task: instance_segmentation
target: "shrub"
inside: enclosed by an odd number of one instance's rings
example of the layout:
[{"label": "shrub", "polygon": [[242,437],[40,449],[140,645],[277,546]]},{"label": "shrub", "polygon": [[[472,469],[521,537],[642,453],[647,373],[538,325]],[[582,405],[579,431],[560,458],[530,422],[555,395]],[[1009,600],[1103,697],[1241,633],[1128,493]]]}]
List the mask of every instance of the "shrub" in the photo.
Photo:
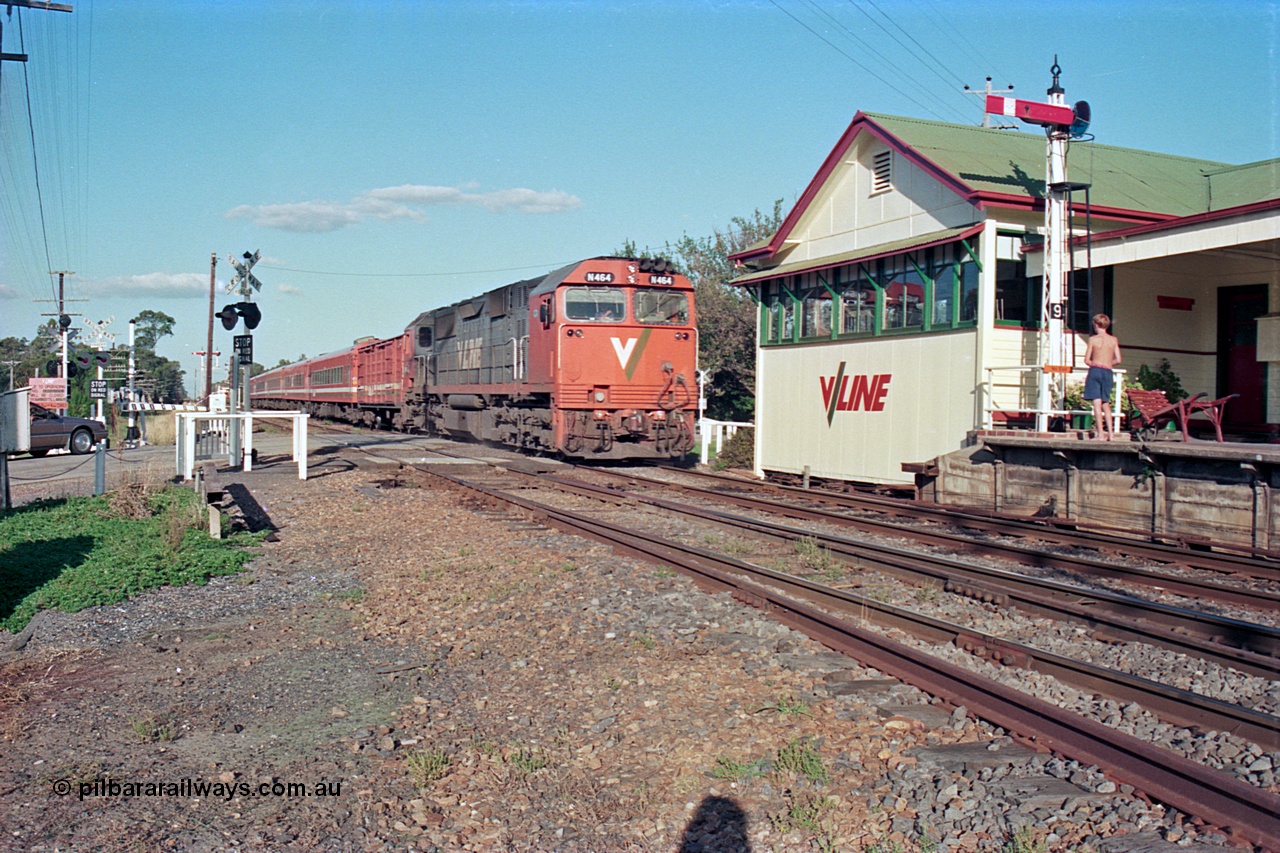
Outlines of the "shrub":
[{"label": "shrub", "polygon": [[729,468],[740,468],[751,469],[754,465],[754,428],[739,428],[723,445],[714,462],[714,467],[718,470]]}]

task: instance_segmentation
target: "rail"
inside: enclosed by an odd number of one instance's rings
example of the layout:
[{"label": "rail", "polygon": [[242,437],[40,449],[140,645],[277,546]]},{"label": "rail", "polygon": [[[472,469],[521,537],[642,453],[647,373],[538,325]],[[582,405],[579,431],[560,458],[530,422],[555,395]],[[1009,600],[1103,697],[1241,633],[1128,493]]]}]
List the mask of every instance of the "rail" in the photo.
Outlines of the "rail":
[{"label": "rail", "polygon": [[[994,401],[996,371],[1024,373],[1038,372],[1044,370],[1041,365],[990,366],[986,369],[987,379],[982,388],[983,398],[982,421],[983,429],[990,430],[994,428],[994,417],[996,413],[1034,414],[1038,425],[1052,416],[1092,416],[1092,409],[1054,409],[1042,410],[1037,407],[1022,406],[1011,408],[996,405]],[[1117,368],[1115,372],[1115,386],[1114,391],[1116,402],[1112,408],[1112,433],[1119,432],[1121,418],[1121,406],[1118,401],[1123,400],[1123,386],[1126,370]],[[1066,376],[1073,377],[1081,377],[1081,383],[1088,370],[1073,370]],[[1021,389],[1025,383],[1019,380],[1012,388]]]}]

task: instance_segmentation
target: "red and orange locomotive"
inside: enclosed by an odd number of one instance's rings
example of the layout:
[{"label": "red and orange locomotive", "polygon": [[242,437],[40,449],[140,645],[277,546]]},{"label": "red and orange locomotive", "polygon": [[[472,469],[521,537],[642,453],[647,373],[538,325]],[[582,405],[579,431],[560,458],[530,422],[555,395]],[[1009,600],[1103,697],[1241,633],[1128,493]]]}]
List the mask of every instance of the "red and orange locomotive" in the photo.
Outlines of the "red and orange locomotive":
[{"label": "red and orange locomotive", "polygon": [[314,414],[369,425],[471,437],[528,450],[589,459],[650,459],[682,456],[692,448],[697,391],[695,381],[697,338],[692,287],[686,278],[669,270],[664,260],[599,257],[576,263],[541,277],[512,283],[471,299],[423,313],[397,338],[363,341],[346,350],[269,371],[250,380],[251,402],[255,408],[304,408]]}]

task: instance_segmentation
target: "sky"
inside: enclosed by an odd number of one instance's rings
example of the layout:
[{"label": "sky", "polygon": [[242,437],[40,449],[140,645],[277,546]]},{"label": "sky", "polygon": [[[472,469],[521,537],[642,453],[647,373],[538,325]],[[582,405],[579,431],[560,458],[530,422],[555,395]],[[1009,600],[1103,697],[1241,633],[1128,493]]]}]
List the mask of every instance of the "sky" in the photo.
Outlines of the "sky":
[{"label": "sky", "polygon": [[[0,64],[0,336],[31,337],[53,305],[60,269],[76,326],[115,318],[107,329],[123,345],[129,319],[148,308],[175,317],[175,330],[157,351],[182,363],[193,389],[207,333],[211,255],[216,257],[216,309],[241,298],[227,294],[232,258],[259,251],[255,360],[265,365],[344,348],[359,336],[395,336],[419,313],[588,257],[708,235],[781,200],[788,211],[858,110],[976,125],[982,123],[981,100],[962,87],[1014,88],[1013,96],[1043,102],[1056,54],[1068,102],[1089,100],[1097,142],[1237,164],[1280,157],[1280,2],[1131,0],[455,0],[448,2],[397,0],[68,0],[73,12],[0,8],[0,53],[27,53],[29,61]],[[232,335],[216,322],[214,348],[228,356]]]}]

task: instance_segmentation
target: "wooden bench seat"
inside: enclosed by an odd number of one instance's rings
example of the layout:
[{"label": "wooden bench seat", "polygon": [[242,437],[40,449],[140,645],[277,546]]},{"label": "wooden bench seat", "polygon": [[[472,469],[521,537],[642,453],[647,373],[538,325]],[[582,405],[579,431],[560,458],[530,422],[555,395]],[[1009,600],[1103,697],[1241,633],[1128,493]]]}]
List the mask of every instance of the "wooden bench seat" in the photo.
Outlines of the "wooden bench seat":
[{"label": "wooden bench seat", "polygon": [[1162,390],[1126,389],[1125,393],[1135,409],[1135,413],[1130,420],[1130,427],[1135,436],[1143,440],[1152,440],[1157,429],[1170,422],[1176,422],[1181,430],[1184,441],[1191,441],[1187,422],[1193,415],[1203,415],[1213,424],[1217,442],[1224,442],[1221,423],[1226,403],[1239,394],[1232,394],[1213,400],[1204,400],[1204,392],[1177,402],[1170,402]]}]

